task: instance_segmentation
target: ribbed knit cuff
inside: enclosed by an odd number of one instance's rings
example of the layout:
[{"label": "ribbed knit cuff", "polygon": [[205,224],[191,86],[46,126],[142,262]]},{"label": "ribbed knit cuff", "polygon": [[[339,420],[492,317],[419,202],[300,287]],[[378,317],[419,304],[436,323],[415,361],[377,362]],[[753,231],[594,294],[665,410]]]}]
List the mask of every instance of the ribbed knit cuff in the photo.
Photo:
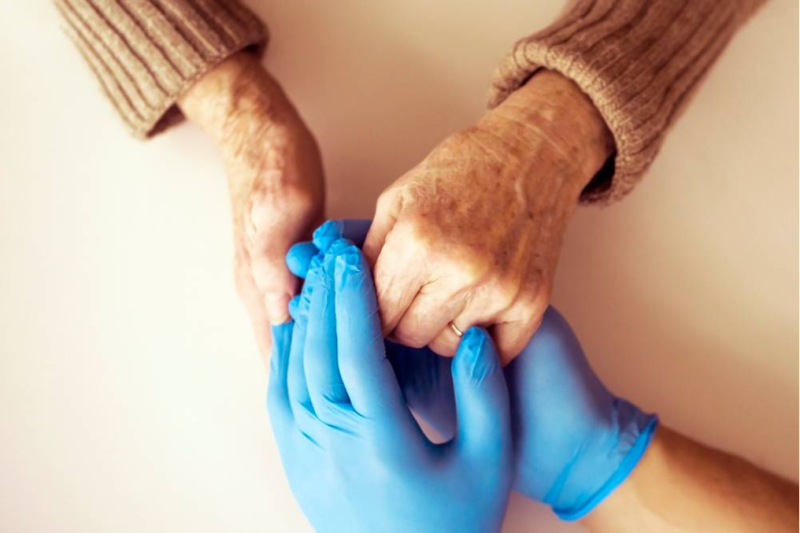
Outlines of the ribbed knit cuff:
[{"label": "ribbed knit cuff", "polygon": [[254,14],[235,0],[53,0],[63,19],[66,31],[88,63],[121,118],[136,137],[147,137],[163,129],[181,117],[174,104],[180,95],[212,67],[237,51],[250,47],[262,52],[269,37],[266,28]]},{"label": "ribbed knit cuff", "polygon": [[583,202],[613,202],[630,192],[652,162],[660,148],[666,131],[738,28],[764,0],[578,0],[551,26],[518,42],[498,67],[490,89],[489,106],[494,107],[525,82],[540,68],[552,69],[570,78],[590,97],[605,120],[617,143],[613,172],[604,172],[596,177],[582,195]]}]

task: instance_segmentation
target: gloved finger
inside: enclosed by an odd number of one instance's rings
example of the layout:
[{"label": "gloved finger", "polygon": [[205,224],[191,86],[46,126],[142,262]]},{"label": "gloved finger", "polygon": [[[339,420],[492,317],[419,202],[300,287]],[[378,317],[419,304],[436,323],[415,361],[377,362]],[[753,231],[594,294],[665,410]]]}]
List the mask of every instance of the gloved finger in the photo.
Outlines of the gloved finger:
[{"label": "gloved finger", "polygon": [[343,238],[349,240],[359,247],[363,246],[366,237],[372,223],[370,219],[336,219],[332,220],[328,220],[315,231],[313,237],[313,242],[319,252],[325,253],[333,242],[338,239]]},{"label": "gloved finger", "polygon": [[391,365],[387,358],[380,326],[375,290],[369,268],[363,256],[355,246],[339,240],[340,245],[337,250],[335,243],[330,250],[336,254],[334,275],[335,285],[336,332],[338,347],[339,369],[349,397],[355,411],[368,418],[390,420],[398,420],[402,410],[406,419],[410,416]]},{"label": "gloved finger", "polygon": [[392,188],[383,192],[378,199],[374,218],[362,248],[369,265],[374,267],[388,235],[395,225],[402,205],[402,196]]},{"label": "gloved finger", "polygon": [[443,441],[451,440],[455,436],[456,423],[455,404],[451,368],[452,358],[440,357],[427,348],[417,349],[386,341],[385,345],[387,354],[409,408],[430,427],[435,430]]},{"label": "gloved finger", "polygon": [[314,232],[314,241],[307,241],[298,243],[292,246],[286,256],[286,262],[289,269],[296,277],[305,278],[312,258],[319,252],[324,253],[332,241],[338,238],[348,239],[358,246],[362,246],[372,221],[368,219],[340,219],[327,221]]},{"label": "gloved finger", "polygon": [[510,455],[511,442],[509,397],[505,379],[494,344],[486,331],[482,328],[472,327],[465,332],[452,364],[452,369],[458,426],[458,433],[455,444],[457,450],[475,459],[484,458],[498,458],[502,455]]},{"label": "gloved finger", "polygon": [[292,274],[300,278],[305,278],[312,259],[318,252],[317,248],[311,241],[304,241],[293,245],[286,254],[286,265]]},{"label": "gloved finger", "polygon": [[294,322],[288,322],[271,327],[273,340],[272,351],[270,358],[267,402],[267,406],[274,432],[278,435],[286,431],[293,420],[292,412],[289,400],[287,384],[288,363],[292,340]]},{"label": "gloved finger", "polygon": [[309,281],[314,283],[308,315],[308,323],[304,361],[305,375],[311,402],[317,417],[326,424],[336,424],[337,416],[342,406],[349,405],[349,399],[339,371],[337,352],[336,314],[334,288],[334,256],[327,256],[318,279],[313,279],[309,275]]},{"label": "gloved finger", "polygon": [[291,299],[288,306],[290,315],[293,320],[297,320],[298,315],[300,311],[299,312],[301,297],[301,295],[297,295]]},{"label": "gloved finger", "polygon": [[440,282],[425,285],[417,294],[409,307],[400,319],[392,332],[392,338],[403,345],[415,348],[420,348],[432,342],[445,328],[449,328],[450,321],[460,314],[465,305],[465,301],[458,293],[456,287],[449,287]]},{"label": "gloved finger", "polygon": [[316,258],[309,272],[309,276],[302,290],[297,308],[296,317],[294,324],[293,337],[289,358],[287,377],[287,387],[289,400],[295,422],[300,430],[313,439],[315,432],[314,425],[315,416],[306,381],[304,365],[305,345],[308,326],[308,316],[311,296],[313,293],[315,284],[314,280],[315,272],[318,277],[320,267]]}]

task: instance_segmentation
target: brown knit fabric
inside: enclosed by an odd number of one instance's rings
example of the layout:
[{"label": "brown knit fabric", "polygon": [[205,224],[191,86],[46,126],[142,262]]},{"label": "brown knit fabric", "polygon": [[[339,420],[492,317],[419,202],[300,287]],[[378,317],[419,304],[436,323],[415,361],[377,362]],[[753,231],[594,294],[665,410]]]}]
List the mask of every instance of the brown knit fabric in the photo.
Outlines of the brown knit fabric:
[{"label": "brown knit fabric", "polygon": [[621,198],[633,188],[654,159],[663,141],[666,131],[736,31],[764,0],[578,0],[571,3],[565,12],[554,24],[518,42],[499,66],[491,87],[489,101],[491,107],[496,106],[541,68],[556,70],[575,81],[594,102],[615,138],[617,152],[613,171],[597,177],[582,195],[585,202],[610,202]]},{"label": "brown knit fabric", "polygon": [[178,97],[213,66],[237,51],[250,47],[263,50],[267,40],[266,28],[254,15],[235,0],[54,0],[68,33],[98,79],[104,91],[121,117],[136,136],[144,137],[154,133],[175,120],[178,114],[174,105]]}]

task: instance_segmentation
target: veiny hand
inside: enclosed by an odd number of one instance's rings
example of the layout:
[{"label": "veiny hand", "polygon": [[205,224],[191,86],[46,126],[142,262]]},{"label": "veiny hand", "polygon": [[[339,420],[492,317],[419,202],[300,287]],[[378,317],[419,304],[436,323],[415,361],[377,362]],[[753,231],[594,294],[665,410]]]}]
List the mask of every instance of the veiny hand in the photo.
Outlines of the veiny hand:
[{"label": "veiny hand", "polygon": [[511,485],[511,442],[508,394],[498,357],[488,333],[476,327],[466,332],[451,366],[458,425],[457,437],[443,445],[435,445],[427,439],[411,415],[385,351],[371,274],[361,252],[347,240],[333,241],[324,255],[313,257],[301,295],[291,307],[295,322],[274,326],[275,342],[271,364],[268,407],[281,458],[294,494],[315,529],[321,532],[422,532],[431,531],[487,532],[500,530]]},{"label": "veiny hand", "polygon": [[320,154],[314,138],[278,84],[260,65],[256,57],[242,51],[223,62],[194,85],[178,103],[184,113],[212,136],[221,151],[230,187],[234,225],[236,280],[237,289],[248,311],[263,356],[270,348],[270,323],[281,323],[288,319],[288,301],[298,292],[298,282],[285,266],[284,257],[290,246],[305,236],[321,221],[324,201],[324,178]]},{"label": "veiny hand", "polygon": [[540,73],[472,127],[447,138],[420,163],[383,192],[378,201],[374,220],[363,249],[373,268],[384,332],[403,345],[418,347],[428,345],[440,355],[454,355],[459,340],[449,323],[464,331],[475,324],[489,328],[505,363],[523,348],[537,328],[550,299],[553,277],[565,229],[583,189],[607,160],[613,147],[610,135],[596,109],[572,82],[553,72]]}]

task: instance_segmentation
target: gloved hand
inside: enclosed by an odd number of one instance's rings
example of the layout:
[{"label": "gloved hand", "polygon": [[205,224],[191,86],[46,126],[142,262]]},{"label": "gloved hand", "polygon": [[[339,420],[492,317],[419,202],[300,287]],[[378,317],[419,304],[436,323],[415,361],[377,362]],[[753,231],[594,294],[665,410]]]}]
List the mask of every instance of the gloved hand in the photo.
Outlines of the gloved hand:
[{"label": "gloved hand", "polygon": [[512,404],[512,414],[515,449],[516,490],[535,500],[550,505],[558,516],[565,520],[576,520],[586,515],[627,478],[649,445],[658,421],[657,416],[645,413],[629,402],[610,393],[593,372],[575,335],[566,321],[555,308],[549,307],[545,314],[540,328],[519,356],[505,368]]},{"label": "gloved hand", "polygon": [[294,494],[313,526],[319,531],[348,532],[500,531],[512,480],[512,456],[508,394],[495,347],[485,330],[473,327],[465,333],[451,367],[458,422],[458,436],[444,445],[434,445],[425,437],[409,411],[385,351],[371,273],[361,253],[353,245],[339,239],[313,258],[300,299],[291,308],[295,321],[275,326],[268,401],[270,416],[284,467]]},{"label": "gloved hand", "polygon": [[[524,349],[505,370],[511,401],[515,458],[515,489],[530,498],[550,505],[563,520],[576,520],[588,513],[626,479],[648,446],[658,422],[656,415],[646,414],[629,402],[610,393],[594,374],[574,334],[565,319],[552,307],[546,311],[538,331]],[[443,436],[452,435],[455,422],[453,411],[452,381],[447,370],[451,360],[437,355],[427,348],[415,349],[386,342],[387,353],[410,406]],[[355,242],[361,242],[369,227],[369,220],[326,221],[314,234],[314,241],[295,245],[287,254],[287,262],[294,274],[303,278],[312,258],[339,236],[352,236]]]},{"label": "gloved hand", "polygon": [[[452,358],[442,357],[427,348],[417,349],[408,347],[386,340],[385,345],[387,356],[394,370],[404,396],[409,407],[446,441],[455,435],[456,426],[455,407],[451,368]],[[290,271],[296,276],[302,279],[306,278],[313,257],[323,255],[335,240],[342,238],[352,241],[356,246],[361,247],[371,225],[371,219],[341,219],[325,221],[313,234],[313,241],[298,242],[288,252],[286,260]],[[300,297],[296,296],[290,304],[290,309],[297,309]]]}]

